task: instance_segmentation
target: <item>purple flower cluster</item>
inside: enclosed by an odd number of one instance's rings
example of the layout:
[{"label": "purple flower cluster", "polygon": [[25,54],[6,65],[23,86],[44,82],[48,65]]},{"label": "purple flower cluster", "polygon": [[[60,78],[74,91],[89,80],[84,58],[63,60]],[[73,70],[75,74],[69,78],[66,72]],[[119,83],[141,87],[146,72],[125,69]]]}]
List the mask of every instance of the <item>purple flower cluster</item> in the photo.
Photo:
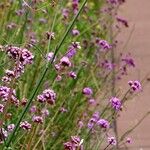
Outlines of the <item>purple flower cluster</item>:
[{"label": "purple flower cluster", "polygon": [[91,96],[93,93],[92,89],[89,87],[85,87],[82,91],[83,94],[87,96]]},{"label": "purple flower cluster", "polygon": [[22,62],[22,65],[31,64],[33,61],[34,56],[33,55],[31,52],[24,48],[21,48],[13,46],[7,46],[6,49],[6,51],[9,57],[13,59],[18,62],[18,60],[21,64]]},{"label": "purple flower cluster", "polygon": [[112,47],[106,40],[102,40],[98,38],[96,40],[97,47],[98,45],[101,51],[107,51],[111,49]]},{"label": "purple flower cluster", "polygon": [[39,116],[33,116],[32,119],[33,122],[42,124],[43,122],[43,117]]},{"label": "purple flower cluster", "polygon": [[108,129],[110,125],[108,121],[104,119],[99,119],[97,122],[97,126],[98,124],[101,128]]},{"label": "purple flower cluster", "polygon": [[78,42],[72,42],[72,44],[70,45],[66,54],[66,57],[71,58],[75,55],[78,49],[81,49],[80,43]]},{"label": "purple flower cluster", "polygon": [[88,126],[89,129],[93,129],[93,128],[98,121],[100,117],[99,114],[99,112],[95,112],[89,121],[87,126]]},{"label": "purple flower cluster", "polygon": [[125,27],[129,27],[128,22],[128,21],[120,17],[115,18],[118,19],[116,20],[125,26]]},{"label": "purple flower cluster", "polygon": [[19,101],[16,97],[16,93],[15,90],[13,90],[8,87],[4,86],[0,86],[0,97],[2,100],[3,101],[12,100],[10,101],[16,105],[20,104],[19,103]]},{"label": "purple flower cluster", "polygon": [[119,110],[121,109],[122,103],[121,105],[121,100],[115,97],[112,97],[110,100],[111,105],[114,109],[118,111]]},{"label": "purple flower cluster", "polygon": [[79,0],[72,0],[72,6],[74,14],[77,14],[79,5]]},{"label": "purple flower cluster", "polygon": [[71,140],[68,142],[64,143],[64,149],[67,150],[83,150],[83,146],[82,143],[83,145],[83,140],[79,139],[81,138],[77,136],[71,136]]},{"label": "purple flower cluster", "polygon": [[108,137],[108,143],[111,145],[116,145],[117,144],[116,139],[115,137]]},{"label": "purple flower cluster", "polygon": [[38,95],[37,97],[38,101],[42,103],[46,102],[52,105],[55,104],[56,97],[56,93],[51,89],[47,89],[43,91],[42,94]]},{"label": "purple flower cluster", "polygon": [[142,90],[142,87],[140,82],[136,80],[134,81],[129,81],[128,83],[131,88],[133,91],[137,91],[138,92]]},{"label": "purple flower cluster", "polygon": [[30,123],[26,121],[22,121],[20,124],[20,127],[24,130],[30,130],[31,128],[31,124]]}]

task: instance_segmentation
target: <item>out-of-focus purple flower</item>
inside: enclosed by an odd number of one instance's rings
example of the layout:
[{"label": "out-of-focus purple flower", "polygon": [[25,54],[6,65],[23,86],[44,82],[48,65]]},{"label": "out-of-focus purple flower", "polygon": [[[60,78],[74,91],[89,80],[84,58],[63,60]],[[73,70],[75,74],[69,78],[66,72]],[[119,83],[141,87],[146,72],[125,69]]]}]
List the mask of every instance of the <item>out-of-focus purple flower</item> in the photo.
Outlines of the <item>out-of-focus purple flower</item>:
[{"label": "out-of-focus purple flower", "polygon": [[131,144],[131,138],[128,137],[126,140],[126,143]]},{"label": "out-of-focus purple flower", "polygon": [[62,79],[62,76],[61,75],[57,75],[56,79],[54,80],[59,81],[63,80]]},{"label": "out-of-focus purple flower", "polygon": [[79,5],[79,0],[72,0],[72,6],[74,14],[77,14]]},{"label": "out-of-focus purple flower", "polygon": [[73,57],[76,53],[78,49],[81,49],[80,43],[78,42],[72,42],[72,44],[70,45],[66,54],[67,57],[69,58]]},{"label": "out-of-focus purple flower", "polygon": [[115,66],[112,62],[108,60],[104,60],[101,64],[102,68],[106,69],[111,71]]},{"label": "out-of-focus purple flower", "polygon": [[100,117],[99,112],[95,112],[89,121],[87,126],[88,126],[89,129],[92,129],[99,119]]},{"label": "out-of-focus purple flower", "polygon": [[121,101],[121,100],[115,97],[112,97],[110,100],[111,105],[114,109],[118,111],[119,110],[121,109],[121,104],[122,106]]},{"label": "out-of-focus purple flower", "polygon": [[7,138],[8,136],[8,134],[7,129],[6,131],[3,127],[1,130],[4,138]]},{"label": "out-of-focus purple flower", "polygon": [[62,11],[63,18],[66,19],[69,17],[69,10],[64,8]]},{"label": "out-of-focus purple flower", "polygon": [[112,46],[105,40],[100,40],[98,44],[100,47],[102,51],[106,51],[112,48]]},{"label": "out-of-focus purple flower", "polygon": [[7,130],[10,132],[12,132],[14,130],[15,126],[15,124],[10,124],[7,126]]},{"label": "out-of-focus purple flower", "polygon": [[125,27],[129,27],[127,20],[124,19],[120,17],[118,17],[116,18],[118,22],[122,23]]},{"label": "out-of-focus purple flower", "polygon": [[4,105],[0,104],[0,112],[3,113],[4,109]]},{"label": "out-of-focus purple flower", "polygon": [[68,76],[74,79],[76,79],[77,76],[75,72],[71,71],[70,71],[68,75],[70,75]]},{"label": "out-of-focus purple flower", "polygon": [[20,123],[20,127],[25,130],[30,130],[31,128],[31,124],[26,121],[24,121]]},{"label": "out-of-focus purple flower", "polygon": [[21,16],[25,13],[25,10],[24,9],[20,9],[16,11],[15,10],[16,15]]},{"label": "out-of-focus purple flower", "polygon": [[68,111],[66,108],[62,107],[60,108],[60,112],[64,113]]},{"label": "out-of-focus purple flower", "polygon": [[129,81],[128,83],[133,91],[137,91],[138,92],[142,90],[142,87],[140,82],[136,80],[134,81]]},{"label": "out-of-focus purple flower", "polygon": [[92,98],[88,100],[89,104],[92,105],[96,105],[96,100]]},{"label": "out-of-focus purple flower", "polygon": [[11,30],[12,29],[16,28],[18,26],[14,23],[11,23],[7,25],[7,29]]},{"label": "out-of-focus purple flower", "polygon": [[1,97],[3,101],[7,101],[9,97],[12,101],[13,101],[17,100],[16,95],[16,94],[15,90],[11,89],[8,87],[4,86],[0,86],[0,99]]},{"label": "out-of-focus purple flower", "polygon": [[43,123],[43,117],[39,116],[33,116],[32,119],[33,122],[38,123]]},{"label": "out-of-focus purple flower", "polygon": [[49,110],[47,109],[42,109],[42,112],[41,110],[42,115],[46,117],[49,116]]},{"label": "out-of-focus purple flower", "polygon": [[91,96],[93,93],[92,89],[89,87],[85,87],[82,91],[83,94],[89,96]]},{"label": "out-of-focus purple flower", "polygon": [[79,30],[75,29],[72,30],[72,35],[75,36],[79,35],[80,34]]},{"label": "out-of-focus purple flower", "polygon": [[129,53],[125,56],[124,56],[121,54],[122,59],[121,57],[122,62],[126,63],[123,65],[128,65],[129,67],[132,66],[130,67],[135,67],[135,63],[133,59],[134,58],[132,58],[130,53]]},{"label": "out-of-focus purple flower", "polygon": [[111,145],[116,145],[117,143],[115,137],[108,137],[108,143]]},{"label": "out-of-focus purple flower", "polygon": [[37,98],[39,102],[43,103],[44,102],[48,102],[48,103],[53,105],[55,103],[56,97],[56,93],[51,89],[47,89],[43,91],[42,94],[38,95]]},{"label": "out-of-focus purple flower", "polygon": [[31,52],[24,48],[14,47],[16,46],[7,46],[6,49],[6,51],[9,57],[15,59],[13,60],[18,61],[19,60],[23,65],[30,64],[33,62],[33,58],[34,58],[33,54]]},{"label": "out-of-focus purple flower", "polygon": [[31,105],[30,112],[31,113],[35,113],[37,110],[37,108],[34,104],[32,107]]},{"label": "out-of-focus purple flower", "polygon": [[[49,52],[46,57],[48,61],[51,61],[54,56],[54,53],[53,52]],[[55,59],[54,60],[55,62]]]},{"label": "out-of-focus purple flower", "polygon": [[54,40],[55,38],[55,33],[53,32],[46,32],[47,39]]},{"label": "out-of-focus purple flower", "polygon": [[60,63],[62,66],[71,67],[71,63],[68,57],[65,56],[60,59]]},{"label": "out-of-focus purple flower", "polygon": [[97,126],[98,125],[103,128],[108,129],[109,127],[109,122],[107,120],[103,119],[99,119],[97,122]]},{"label": "out-of-focus purple flower", "polygon": [[83,145],[83,140],[79,139],[81,138],[77,136],[71,136],[71,140],[68,142],[64,143],[64,146],[65,150],[83,150],[83,146],[82,143]]},{"label": "out-of-focus purple flower", "polygon": [[81,129],[84,125],[83,121],[79,120],[78,123],[78,127]]}]

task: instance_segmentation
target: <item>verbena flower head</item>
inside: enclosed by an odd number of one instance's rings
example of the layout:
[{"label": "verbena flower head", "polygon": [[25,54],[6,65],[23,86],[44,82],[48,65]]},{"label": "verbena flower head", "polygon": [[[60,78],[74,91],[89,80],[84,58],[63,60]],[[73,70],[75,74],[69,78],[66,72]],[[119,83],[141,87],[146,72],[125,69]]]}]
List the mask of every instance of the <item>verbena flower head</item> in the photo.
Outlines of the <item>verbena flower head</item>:
[{"label": "verbena flower head", "polygon": [[136,92],[137,91],[138,92],[142,90],[142,87],[140,82],[136,80],[134,81],[129,81],[128,83],[132,90]]},{"label": "verbena flower head", "polygon": [[83,146],[82,143],[83,145],[83,140],[81,140],[79,136],[71,136],[71,140],[68,142],[64,143],[64,149],[67,150],[83,150]]},{"label": "verbena flower head", "polygon": [[99,119],[97,123],[97,125],[98,125],[102,128],[108,129],[109,127],[109,122],[107,120],[103,119]]},{"label": "verbena flower head", "polygon": [[65,56],[61,58],[60,61],[60,65],[64,66],[65,67],[71,67],[71,63],[68,57]]},{"label": "verbena flower head", "polygon": [[46,57],[48,61],[51,61],[54,56],[54,53],[53,52],[49,52]]},{"label": "verbena flower head", "polygon": [[21,48],[13,46],[7,46],[6,49],[6,51],[9,57],[14,59],[15,61],[19,60],[22,64],[26,65],[27,64],[31,64],[33,61],[34,56],[33,55],[31,52],[24,48]]},{"label": "verbena flower head", "polygon": [[39,102],[44,103],[42,102],[47,102],[52,105],[55,103],[56,97],[56,93],[51,89],[47,89],[43,91],[42,94],[38,95],[37,98]]},{"label": "verbena flower head", "polygon": [[4,105],[0,104],[0,113],[3,113],[4,109]]},{"label": "verbena flower head", "polygon": [[20,124],[20,127],[24,130],[30,130],[31,128],[31,124],[30,123],[26,121],[22,121]]},{"label": "verbena flower head", "polygon": [[79,30],[75,29],[72,30],[72,35],[75,36],[79,35],[80,34]]},{"label": "verbena flower head", "polygon": [[69,77],[72,77],[70,78],[76,79],[77,76],[75,72],[71,71],[69,73]]},{"label": "verbena flower head", "polygon": [[121,105],[121,100],[115,97],[112,97],[110,100],[111,105],[114,109],[118,111],[119,110],[121,109],[122,103]]},{"label": "verbena flower head", "polygon": [[103,49],[104,51],[107,50],[111,49],[113,47],[105,40],[100,40],[99,43],[98,43],[102,51]]},{"label": "verbena flower head", "polygon": [[33,116],[32,119],[33,122],[37,123],[41,123],[42,125],[43,121],[43,117],[39,116]]},{"label": "verbena flower head", "polygon": [[116,145],[117,143],[115,137],[108,137],[108,143],[111,145]]},{"label": "verbena flower head", "polygon": [[99,119],[100,117],[99,112],[95,112],[89,121],[87,126],[88,126],[89,129],[92,129]]},{"label": "verbena flower head", "polygon": [[89,87],[85,87],[82,91],[83,94],[89,96],[91,96],[93,93],[92,89]]},{"label": "verbena flower head", "polygon": [[10,132],[12,132],[14,130],[15,126],[15,124],[10,124],[7,126],[7,130]]}]

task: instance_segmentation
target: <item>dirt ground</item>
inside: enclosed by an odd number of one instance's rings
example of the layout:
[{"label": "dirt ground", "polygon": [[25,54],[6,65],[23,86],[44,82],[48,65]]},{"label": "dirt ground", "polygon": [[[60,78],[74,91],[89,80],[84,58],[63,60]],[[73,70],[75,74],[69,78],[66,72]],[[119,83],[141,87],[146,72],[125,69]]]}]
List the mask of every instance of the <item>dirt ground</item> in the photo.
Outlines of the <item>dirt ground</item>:
[{"label": "dirt ground", "polygon": [[[128,80],[142,80],[149,72],[150,74],[150,0],[126,0],[126,4],[120,8],[120,15],[128,19],[130,27],[128,29],[124,29],[122,33],[120,34],[118,38],[123,42],[124,41],[131,37],[131,38],[125,50],[131,52],[133,55],[135,59],[136,65],[137,63],[136,69],[130,71],[129,76],[123,80],[121,84],[124,85],[124,89],[126,89]],[[150,80],[145,87],[144,85],[144,89],[142,93],[137,97],[136,97],[125,106],[127,106],[121,115],[121,116],[118,122],[118,127],[119,135],[121,135],[128,129],[135,125],[140,118],[147,112],[150,111]],[[128,149],[135,150],[150,150],[150,114],[135,130],[130,136],[132,139],[132,144],[130,144],[130,148]],[[123,44],[121,42],[120,46],[120,50],[122,50]]]}]

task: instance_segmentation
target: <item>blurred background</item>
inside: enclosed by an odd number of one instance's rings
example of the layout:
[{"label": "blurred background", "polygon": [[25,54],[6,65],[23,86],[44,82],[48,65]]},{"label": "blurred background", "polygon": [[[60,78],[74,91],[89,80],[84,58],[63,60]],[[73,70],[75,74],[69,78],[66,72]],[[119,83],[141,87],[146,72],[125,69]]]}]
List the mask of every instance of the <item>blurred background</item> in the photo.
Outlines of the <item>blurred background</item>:
[{"label": "blurred background", "polygon": [[[126,46],[125,51],[131,52],[135,59],[136,67],[136,68],[132,70],[129,74],[129,76],[122,81],[125,86],[129,79],[130,80],[141,80],[145,77],[150,79],[150,23],[150,0],[126,0],[126,2],[120,9],[120,15],[127,19],[129,22],[129,28],[123,30],[119,36],[118,35],[118,39],[122,42],[119,47],[119,51],[123,51],[122,50],[125,44],[123,41],[127,40],[125,39],[130,39]],[[138,120],[144,116],[146,112],[150,111],[150,81],[147,80],[147,82],[142,93],[137,97],[131,101],[127,103],[127,109],[124,110],[118,122],[119,135],[121,135],[128,129],[135,125],[138,121]],[[129,149],[138,150],[150,150],[150,116],[148,116],[130,135],[131,139],[132,137],[132,142]]]}]

